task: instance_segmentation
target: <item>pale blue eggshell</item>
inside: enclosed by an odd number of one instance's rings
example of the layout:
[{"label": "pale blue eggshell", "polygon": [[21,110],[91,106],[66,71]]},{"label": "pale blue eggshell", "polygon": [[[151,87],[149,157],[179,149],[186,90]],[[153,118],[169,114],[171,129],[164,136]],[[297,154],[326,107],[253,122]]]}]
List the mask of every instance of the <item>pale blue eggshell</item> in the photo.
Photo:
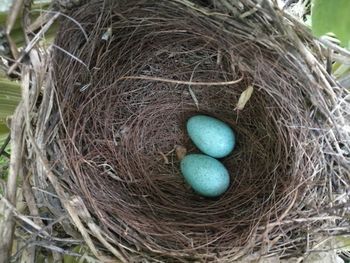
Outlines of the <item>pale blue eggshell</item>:
[{"label": "pale blue eggshell", "polygon": [[234,148],[236,142],[234,133],[230,126],[224,122],[215,118],[204,115],[196,115],[187,120],[187,129],[189,136],[198,149],[204,153],[215,158],[221,158],[226,156],[230,154]]},{"label": "pale blue eggshell", "polygon": [[209,156],[201,154],[190,154],[181,159],[181,171],[184,177],[186,182],[192,187],[194,191],[203,196],[208,197],[215,197],[219,196],[225,192],[228,188],[230,183],[230,177],[228,172],[224,165],[219,161]]}]

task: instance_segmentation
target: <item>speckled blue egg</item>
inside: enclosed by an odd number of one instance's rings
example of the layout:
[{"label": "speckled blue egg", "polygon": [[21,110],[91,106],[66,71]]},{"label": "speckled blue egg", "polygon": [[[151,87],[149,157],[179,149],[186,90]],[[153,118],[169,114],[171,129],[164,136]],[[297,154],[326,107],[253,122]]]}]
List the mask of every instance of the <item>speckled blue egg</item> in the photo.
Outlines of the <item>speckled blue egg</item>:
[{"label": "speckled blue egg", "polygon": [[204,153],[215,158],[221,158],[226,156],[231,153],[235,146],[235,135],[233,131],[229,125],[222,121],[215,118],[204,115],[196,115],[187,120],[187,129],[189,136],[198,149]]},{"label": "speckled blue egg", "polygon": [[230,177],[228,172],[224,165],[219,161],[209,156],[201,154],[190,154],[181,159],[181,171],[184,177],[186,182],[192,187],[194,191],[203,196],[208,197],[215,197],[219,196],[225,192],[228,188],[230,183]]}]

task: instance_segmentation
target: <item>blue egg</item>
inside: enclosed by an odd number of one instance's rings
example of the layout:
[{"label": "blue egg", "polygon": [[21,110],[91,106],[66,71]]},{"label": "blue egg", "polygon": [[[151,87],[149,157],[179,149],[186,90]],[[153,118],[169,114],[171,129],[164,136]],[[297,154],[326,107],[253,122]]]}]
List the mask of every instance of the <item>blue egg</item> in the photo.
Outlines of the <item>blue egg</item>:
[{"label": "blue egg", "polygon": [[225,192],[228,188],[230,183],[230,177],[228,172],[224,165],[219,161],[209,156],[201,154],[190,154],[181,159],[181,171],[187,183],[199,194],[206,197],[215,197],[219,196]]},{"label": "blue egg", "polygon": [[203,115],[197,115],[190,118],[187,123],[187,129],[189,136],[195,145],[204,153],[215,158],[221,158],[226,156],[231,153],[235,146],[235,135],[232,129],[224,122],[215,118]]}]

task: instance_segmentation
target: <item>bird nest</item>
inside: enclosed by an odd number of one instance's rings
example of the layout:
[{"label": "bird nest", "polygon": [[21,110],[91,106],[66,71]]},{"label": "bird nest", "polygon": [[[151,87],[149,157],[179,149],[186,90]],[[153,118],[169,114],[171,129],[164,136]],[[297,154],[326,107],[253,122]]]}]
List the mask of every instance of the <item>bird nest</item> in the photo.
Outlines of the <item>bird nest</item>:
[{"label": "bird nest", "polygon": [[[333,81],[315,55],[323,59],[323,50],[300,25],[265,1],[263,6],[244,0],[231,5],[224,1],[101,1],[88,2],[61,17],[59,30],[52,48],[48,79],[43,95],[37,102],[38,118],[35,123],[35,137],[31,142],[30,166],[35,176],[34,185],[46,191],[35,191],[36,198],[47,205],[52,216],[67,213],[95,255],[109,254],[125,262],[148,260],[169,262],[190,260],[230,262],[247,255],[264,256],[274,254],[286,257],[304,253],[304,247],[326,233],[314,230],[326,225],[330,228],[346,223],[339,211],[343,211],[344,202],[335,198],[349,185],[349,131],[344,125],[350,118],[345,113],[349,108],[348,93]],[[235,131],[238,143],[232,154],[220,160],[229,171],[231,182],[228,190],[218,198],[205,198],[198,195],[184,182],[179,165],[182,153],[197,153],[197,149],[190,140],[185,128],[187,119],[197,113],[215,117],[228,123]]]}]

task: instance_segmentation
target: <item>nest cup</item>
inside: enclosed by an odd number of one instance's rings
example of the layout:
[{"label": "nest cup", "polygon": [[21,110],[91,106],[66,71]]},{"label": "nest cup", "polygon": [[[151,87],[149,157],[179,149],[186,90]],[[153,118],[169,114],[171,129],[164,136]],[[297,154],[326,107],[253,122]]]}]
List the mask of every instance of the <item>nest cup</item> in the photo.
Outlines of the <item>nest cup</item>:
[{"label": "nest cup", "polygon": [[[287,43],[274,46],[264,38],[255,38],[249,26],[228,15],[214,15],[214,6],[203,2],[193,3],[177,1],[92,1],[73,11],[61,19],[52,59],[52,73],[55,89],[53,121],[46,133],[58,128],[58,136],[51,145],[51,160],[62,174],[61,180],[67,191],[81,197],[87,208],[126,261],[135,260],[140,256],[161,260],[232,260],[243,251],[256,251],[262,243],[268,222],[284,218],[303,196],[305,183],[309,183],[316,168],[324,162],[322,145],[319,140],[320,130],[314,131],[309,127],[318,128],[326,108],[319,99],[321,90],[306,77],[305,73],[294,57],[287,55]],[[221,160],[230,173],[231,185],[223,195],[215,199],[202,198],[184,183],[176,150],[178,146],[185,147],[190,154],[199,152],[189,139],[185,126],[188,118],[197,114],[205,114],[223,120],[235,130],[237,142],[234,152]],[[243,110],[236,107],[241,94],[250,86],[255,89]],[[269,31],[263,23],[256,23],[257,32]]]}]

